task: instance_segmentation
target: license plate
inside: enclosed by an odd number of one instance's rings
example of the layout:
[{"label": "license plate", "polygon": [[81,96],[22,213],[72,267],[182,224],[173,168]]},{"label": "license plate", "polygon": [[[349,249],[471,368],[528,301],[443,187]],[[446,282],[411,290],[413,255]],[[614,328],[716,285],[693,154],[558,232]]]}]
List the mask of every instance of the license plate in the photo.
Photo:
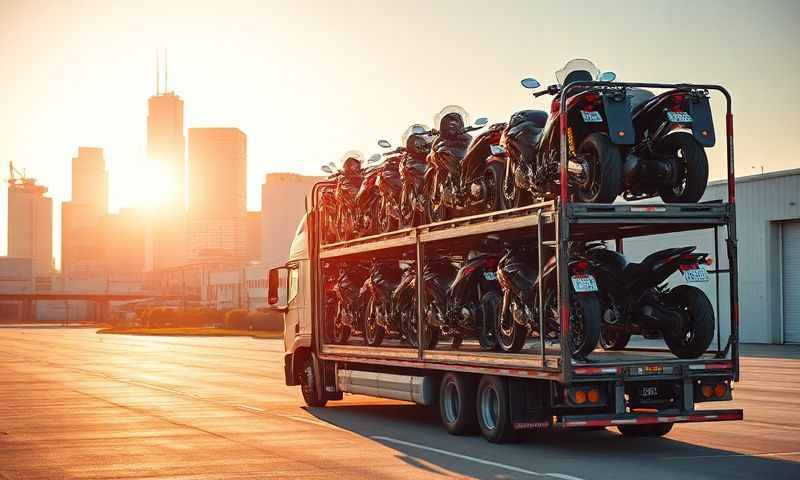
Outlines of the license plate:
[{"label": "license plate", "polygon": [[579,293],[588,292],[594,292],[598,291],[598,287],[595,278],[591,275],[585,274],[587,275],[575,275],[571,277],[572,282],[575,292]]},{"label": "license plate", "polygon": [[677,123],[692,123],[693,119],[692,119],[691,115],[686,112],[682,112],[668,111],[667,113],[667,117],[670,122]]},{"label": "license plate", "polygon": [[639,398],[653,398],[658,397],[658,387],[655,385],[644,385],[639,387]]},{"label": "license plate", "polygon": [[496,272],[492,271],[487,271],[483,273],[485,280],[493,281],[497,280]]},{"label": "license plate", "polygon": [[709,277],[707,271],[696,264],[692,264],[694,265],[682,266],[680,269],[683,276],[686,282],[688,283],[709,282]]},{"label": "license plate", "polygon": [[582,118],[584,122],[589,123],[602,123],[603,120],[600,113],[596,111],[581,111]]}]

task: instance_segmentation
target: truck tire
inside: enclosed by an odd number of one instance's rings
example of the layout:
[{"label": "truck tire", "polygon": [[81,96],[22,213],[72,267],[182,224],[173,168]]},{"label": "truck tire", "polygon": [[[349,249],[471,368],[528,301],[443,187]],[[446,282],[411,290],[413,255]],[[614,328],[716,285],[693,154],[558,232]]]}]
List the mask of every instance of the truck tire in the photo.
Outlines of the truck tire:
[{"label": "truck tire", "polygon": [[709,170],[707,156],[703,147],[691,134],[684,132],[677,132],[666,136],[655,148],[660,153],[675,156],[681,164],[681,174],[677,185],[661,187],[659,191],[660,196],[665,203],[695,203],[699,201],[707,188]]},{"label": "truck tire", "polygon": [[439,399],[439,407],[441,420],[448,433],[455,435],[465,435],[477,433],[477,414],[475,406],[476,396],[476,383],[474,378],[470,375],[448,372],[442,379],[440,386]]},{"label": "truck tire", "polygon": [[324,407],[327,402],[323,392],[319,387],[319,381],[318,376],[320,371],[315,354],[312,353],[307,360],[300,375],[301,378],[300,382],[302,395],[305,402],[309,407]]},{"label": "truck tire", "polygon": [[478,423],[481,433],[490,443],[509,443],[518,441],[519,437],[512,425],[507,380],[502,377],[490,375],[483,375],[480,381],[477,392],[477,411]]},{"label": "truck tire", "polygon": [[670,305],[679,309],[683,315],[688,317],[688,328],[679,331],[669,330],[663,331],[664,340],[671,352],[678,357],[688,359],[697,358],[705,352],[713,340],[715,328],[715,319],[713,307],[703,291],[695,287],[687,285],[679,285],[670,291],[667,301]]},{"label": "truck tire", "polygon": [[674,424],[672,423],[657,423],[655,424],[629,425],[619,425],[617,428],[623,436],[630,437],[659,437],[667,434],[672,428]]}]

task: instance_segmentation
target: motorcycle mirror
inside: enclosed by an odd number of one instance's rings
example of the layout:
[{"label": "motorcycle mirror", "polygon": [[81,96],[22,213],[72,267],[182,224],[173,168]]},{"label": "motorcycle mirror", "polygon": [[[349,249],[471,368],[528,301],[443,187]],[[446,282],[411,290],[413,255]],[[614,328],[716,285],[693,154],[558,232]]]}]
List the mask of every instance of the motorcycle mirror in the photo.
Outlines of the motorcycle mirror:
[{"label": "motorcycle mirror", "polygon": [[327,165],[322,165],[321,168],[322,171],[326,173],[331,174],[332,172],[331,168]]},{"label": "motorcycle mirror", "polygon": [[521,81],[521,84],[524,88],[531,89],[539,88],[541,86],[539,82],[535,79],[531,78],[526,78]]},{"label": "motorcycle mirror", "polygon": [[381,155],[379,154],[373,154],[368,158],[367,163],[375,163],[381,160]]},{"label": "motorcycle mirror", "polygon": [[391,147],[391,143],[388,141],[384,139],[382,139],[378,141],[378,146],[382,147],[383,148],[389,148]]},{"label": "motorcycle mirror", "polygon": [[616,75],[614,72],[608,71],[600,74],[599,78],[598,76],[598,81],[607,82],[612,82],[616,79]]},{"label": "motorcycle mirror", "polygon": [[477,126],[482,126],[487,124],[488,123],[488,119],[485,117],[480,117],[474,121],[474,124]]}]

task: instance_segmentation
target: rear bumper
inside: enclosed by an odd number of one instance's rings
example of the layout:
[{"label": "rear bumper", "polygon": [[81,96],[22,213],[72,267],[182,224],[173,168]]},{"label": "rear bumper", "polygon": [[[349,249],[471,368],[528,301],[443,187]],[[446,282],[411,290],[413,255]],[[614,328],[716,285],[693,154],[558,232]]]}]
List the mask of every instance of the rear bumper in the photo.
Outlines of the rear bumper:
[{"label": "rear bumper", "polygon": [[637,414],[615,415],[565,415],[553,426],[561,428],[613,426],[633,424],[678,423],[724,421],[743,420],[743,409],[727,409],[725,410],[709,410],[681,413]]}]

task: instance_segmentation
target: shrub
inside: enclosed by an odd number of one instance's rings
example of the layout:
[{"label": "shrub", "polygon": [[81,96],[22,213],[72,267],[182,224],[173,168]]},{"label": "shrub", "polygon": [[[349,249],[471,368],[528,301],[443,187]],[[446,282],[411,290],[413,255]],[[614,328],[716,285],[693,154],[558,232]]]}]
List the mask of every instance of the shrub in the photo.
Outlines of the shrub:
[{"label": "shrub", "polygon": [[267,331],[282,331],[284,323],[283,316],[280,312],[269,311],[271,312],[253,312],[248,315],[248,321],[252,329]]}]

